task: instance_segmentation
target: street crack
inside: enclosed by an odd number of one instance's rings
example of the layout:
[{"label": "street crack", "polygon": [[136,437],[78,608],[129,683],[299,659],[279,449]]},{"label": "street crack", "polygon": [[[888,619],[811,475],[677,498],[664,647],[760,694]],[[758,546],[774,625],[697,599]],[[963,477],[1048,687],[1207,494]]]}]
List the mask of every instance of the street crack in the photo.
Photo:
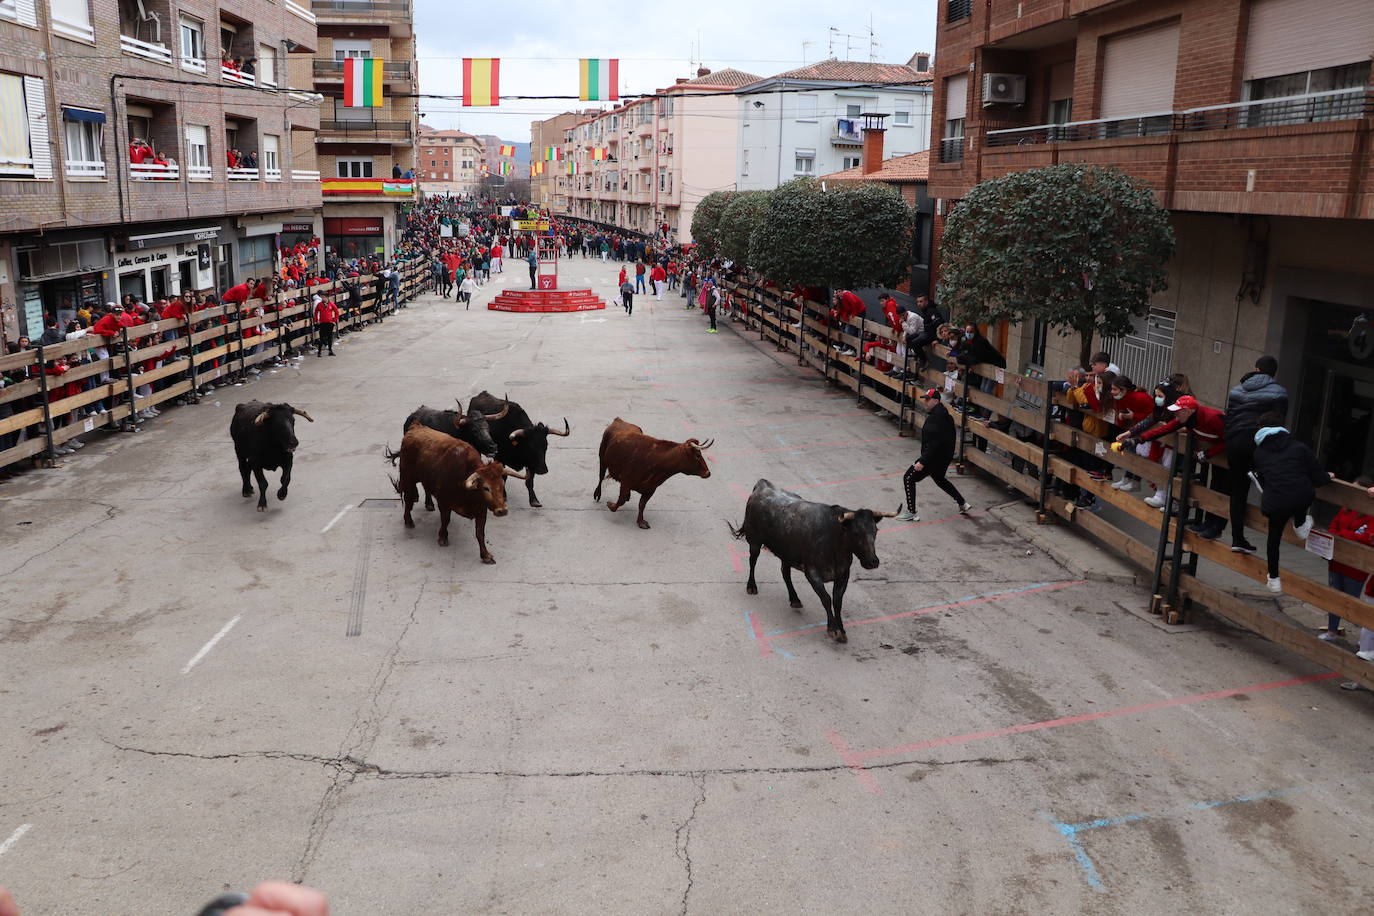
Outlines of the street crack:
[{"label": "street crack", "polygon": [[690,812],[685,821],[676,828],[674,837],[675,855],[684,863],[686,882],[681,901],[680,914],[684,916],[688,913],[689,899],[694,883],[693,864],[690,851],[691,830],[700,807],[705,801],[706,793],[706,776],[702,774],[694,777],[698,790]]}]

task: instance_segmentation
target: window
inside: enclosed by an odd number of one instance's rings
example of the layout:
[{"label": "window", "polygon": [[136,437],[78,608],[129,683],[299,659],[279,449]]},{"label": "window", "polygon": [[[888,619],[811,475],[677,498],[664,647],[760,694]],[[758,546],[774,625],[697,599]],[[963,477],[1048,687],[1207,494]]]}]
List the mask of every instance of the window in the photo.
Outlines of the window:
[{"label": "window", "polygon": [[818,113],[818,96],[814,94],[798,94],[796,98],[797,107],[796,120],[816,120]]},{"label": "window", "polygon": [[861,163],[861,157],[857,156],[845,156],[842,160],[843,164],[841,169],[857,168]]},{"label": "window", "polygon": [[1048,121],[1052,124],[1068,124],[1072,118],[1072,98],[1067,98],[1051,100],[1048,112]]},{"label": "window", "polygon": [[[1272,104],[1251,106],[1246,113],[1245,126],[1266,126],[1359,118],[1364,114],[1364,91],[1340,93],[1344,90],[1359,90],[1368,85],[1370,74],[1370,61],[1359,63],[1251,80],[1245,83],[1245,100],[1286,99]],[[1292,96],[1318,96],[1310,99],[1296,99]]]},{"label": "window", "polygon": [[185,69],[201,72],[205,72],[205,48],[202,22],[190,17],[182,16],[179,21],[181,66]]},{"label": "window", "polygon": [[1118,123],[1103,125],[1103,136],[1143,136],[1170,132],[1173,125],[1173,108],[1180,36],[1180,24],[1176,21],[1166,25],[1109,39],[1104,44],[1100,98],[1100,118]]},{"label": "window", "polygon": [[19,76],[0,72],[0,175],[18,175],[31,176],[33,172],[33,157],[30,142],[29,119],[26,103],[24,79]]},{"label": "window", "polygon": [[260,83],[270,86],[276,86],[275,49],[269,45],[259,45],[258,54],[257,74]]},{"label": "window", "polygon": [[351,58],[368,58],[372,56],[371,44],[370,40],[342,39],[335,39],[333,43],[334,60],[339,61]]},{"label": "window", "polygon": [[342,178],[373,178],[373,160],[369,158],[341,158],[336,161],[337,177]]},{"label": "window", "polygon": [[893,122],[894,126],[908,127],[913,125],[913,102],[905,100],[899,100],[894,102],[893,115]]},{"label": "window", "polygon": [[91,22],[88,0],[51,0],[50,8],[52,32],[64,37],[93,42],[94,34]]},{"label": "window", "polygon": [[962,162],[964,150],[964,133],[969,79],[966,73],[945,79],[945,126],[940,145],[940,162]]},{"label": "window", "polygon": [[235,27],[225,22],[221,21],[219,26],[220,38],[220,46],[223,51],[228,52],[232,55],[237,32]]},{"label": "window", "polygon": [[744,149],[742,156],[742,163],[741,174],[745,176],[749,176],[750,158],[750,150]]},{"label": "window", "polygon": [[103,179],[106,173],[101,140],[105,115],[101,112],[85,109],[64,108],[65,172],[69,179]]},{"label": "window", "polygon": [[211,175],[208,126],[187,125],[185,130],[186,148],[186,169],[188,180],[211,180]]},{"label": "window", "polygon": [[274,256],[273,235],[244,238],[238,242],[240,275],[247,277],[258,277],[271,276],[274,272]]},{"label": "window", "polygon": [[263,170],[263,177],[269,181],[279,181],[281,177],[280,158],[280,144],[279,137],[275,135],[262,135],[262,154],[260,158],[260,166]]},{"label": "window", "polygon": [[450,180],[450,173],[445,171],[442,175],[443,180],[446,181]]},{"label": "window", "polygon": [[815,149],[795,149],[794,170],[797,174],[814,174]]},{"label": "window", "polygon": [[972,0],[948,0],[946,17],[946,21],[951,23],[970,18],[972,13]]},{"label": "window", "polygon": [[846,106],[846,116],[850,118],[857,118],[863,113],[863,104],[847,103]]}]

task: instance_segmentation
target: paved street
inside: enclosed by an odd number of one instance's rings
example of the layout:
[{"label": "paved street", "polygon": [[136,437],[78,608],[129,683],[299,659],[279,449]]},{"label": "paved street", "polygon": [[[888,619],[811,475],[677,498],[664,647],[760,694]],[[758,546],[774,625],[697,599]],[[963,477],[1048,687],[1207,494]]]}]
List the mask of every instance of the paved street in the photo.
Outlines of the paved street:
[{"label": "paved street", "polygon": [[[881,524],[878,569],[859,572],[846,597],[849,645],[826,641],[823,609],[798,575],[803,611],[790,610],[775,561],[760,560],[758,597],[744,594],[747,548],[727,534],[758,477],[821,501],[893,511],[915,446],[889,422],[731,329],[708,335],[702,313],[639,296],[634,314],[506,315],[484,309],[499,282],[485,287],[470,311],[430,296],[326,356],[165,414],[138,434],[96,440],[62,469],[29,473],[0,487],[0,874],[30,914],[190,914],[219,891],[285,876],[325,889],[337,914],[506,913],[1367,913],[1371,866],[1371,701],[1256,638],[1221,627],[1169,633],[1131,613],[1146,597],[1131,587],[1079,581],[985,512],[1007,497],[983,480],[958,481],[978,510],[966,519],[929,482],[920,487],[922,522]],[[417,529],[406,531],[382,455],[415,405],[447,406],[485,388],[518,399],[537,420],[572,423],[572,437],[552,440],[537,511],[512,480],[510,516],[487,522],[495,567],[480,564],[470,522],[455,517],[448,548],[436,545],[437,516],[416,508]],[[673,478],[648,505],[649,532],[591,500],[600,430],[618,415],[663,438],[714,437],[710,479]],[[289,499],[260,514],[242,497],[227,429],[234,402],[284,399],[308,411]],[[618,265],[572,259],[561,282],[610,295]],[[519,264],[502,278],[518,288],[527,275]]]}]

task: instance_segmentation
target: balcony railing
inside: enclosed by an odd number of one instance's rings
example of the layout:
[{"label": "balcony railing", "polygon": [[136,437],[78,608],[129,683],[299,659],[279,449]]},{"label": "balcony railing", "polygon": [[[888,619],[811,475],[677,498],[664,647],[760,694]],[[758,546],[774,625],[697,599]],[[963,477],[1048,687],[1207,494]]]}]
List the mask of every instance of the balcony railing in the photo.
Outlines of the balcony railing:
[{"label": "balcony railing", "polygon": [[287,11],[312,24],[316,23],[316,16],[309,10],[290,0],[286,0],[285,5]]},{"label": "balcony railing", "polygon": [[180,59],[180,65],[182,69],[191,72],[202,74],[206,74],[208,70],[206,60],[199,58],[182,56]]},{"label": "balcony railing", "polygon": [[257,85],[253,74],[245,73],[235,68],[222,64],[221,69],[222,79],[232,82],[244,85],[251,86]]},{"label": "balcony railing", "polygon": [[169,65],[172,60],[172,54],[169,48],[165,45],[146,42],[131,36],[120,34],[120,48],[122,52]]},{"label": "balcony railing", "polygon": [[280,182],[282,179],[282,170],[279,168],[264,168],[262,172],[264,179],[269,182]]},{"label": "balcony railing", "polygon": [[311,7],[317,18],[336,19],[349,19],[356,18],[371,19],[408,18],[411,11],[411,4],[405,0],[312,0]]},{"label": "balcony railing", "polygon": [[99,161],[75,160],[65,160],[65,174],[67,178],[78,180],[85,180],[102,179],[106,177],[106,166],[103,160]]},{"label": "balcony railing", "polygon": [[187,178],[191,181],[211,181],[213,178],[212,168],[208,165],[199,166],[197,165],[191,165],[186,168]]},{"label": "balcony railing", "polygon": [[130,163],[129,167],[130,179],[135,180],[177,180],[180,176],[178,166],[169,164],[159,164],[148,162],[142,163]]},{"label": "balcony railing", "polygon": [[[332,78],[343,79],[345,61],[341,60],[314,59],[312,67],[314,77],[327,80]],[[385,61],[383,65],[384,80],[411,80],[411,66],[409,61]]]},{"label": "balcony railing", "polygon": [[939,161],[943,163],[951,163],[962,162],[964,158],[965,137],[942,139],[939,144]]},{"label": "balcony railing", "polygon": [[344,134],[350,137],[371,137],[375,139],[407,138],[411,137],[411,122],[407,121],[320,120],[319,133]]},{"label": "balcony railing", "polygon": [[324,196],[381,196],[393,198],[413,197],[416,182],[412,179],[346,178],[321,178],[321,191]]},{"label": "balcony railing", "polygon": [[299,170],[293,169],[291,172],[291,177],[293,181],[309,181],[318,182],[320,179],[320,174],[318,170]]},{"label": "balcony railing", "polygon": [[227,170],[227,179],[230,181],[256,181],[259,177],[259,169],[253,168],[229,167]]}]

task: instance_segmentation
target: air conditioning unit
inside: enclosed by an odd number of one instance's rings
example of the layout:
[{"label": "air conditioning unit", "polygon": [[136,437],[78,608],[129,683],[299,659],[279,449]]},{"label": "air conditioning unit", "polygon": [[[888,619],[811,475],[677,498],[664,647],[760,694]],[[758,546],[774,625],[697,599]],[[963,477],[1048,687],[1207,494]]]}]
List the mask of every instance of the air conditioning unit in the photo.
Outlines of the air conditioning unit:
[{"label": "air conditioning unit", "polygon": [[985,107],[995,104],[1010,104],[1021,105],[1025,103],[1026,77],[1022,75],[1008,74],[985,74],[983,86],[983,103]]}]

